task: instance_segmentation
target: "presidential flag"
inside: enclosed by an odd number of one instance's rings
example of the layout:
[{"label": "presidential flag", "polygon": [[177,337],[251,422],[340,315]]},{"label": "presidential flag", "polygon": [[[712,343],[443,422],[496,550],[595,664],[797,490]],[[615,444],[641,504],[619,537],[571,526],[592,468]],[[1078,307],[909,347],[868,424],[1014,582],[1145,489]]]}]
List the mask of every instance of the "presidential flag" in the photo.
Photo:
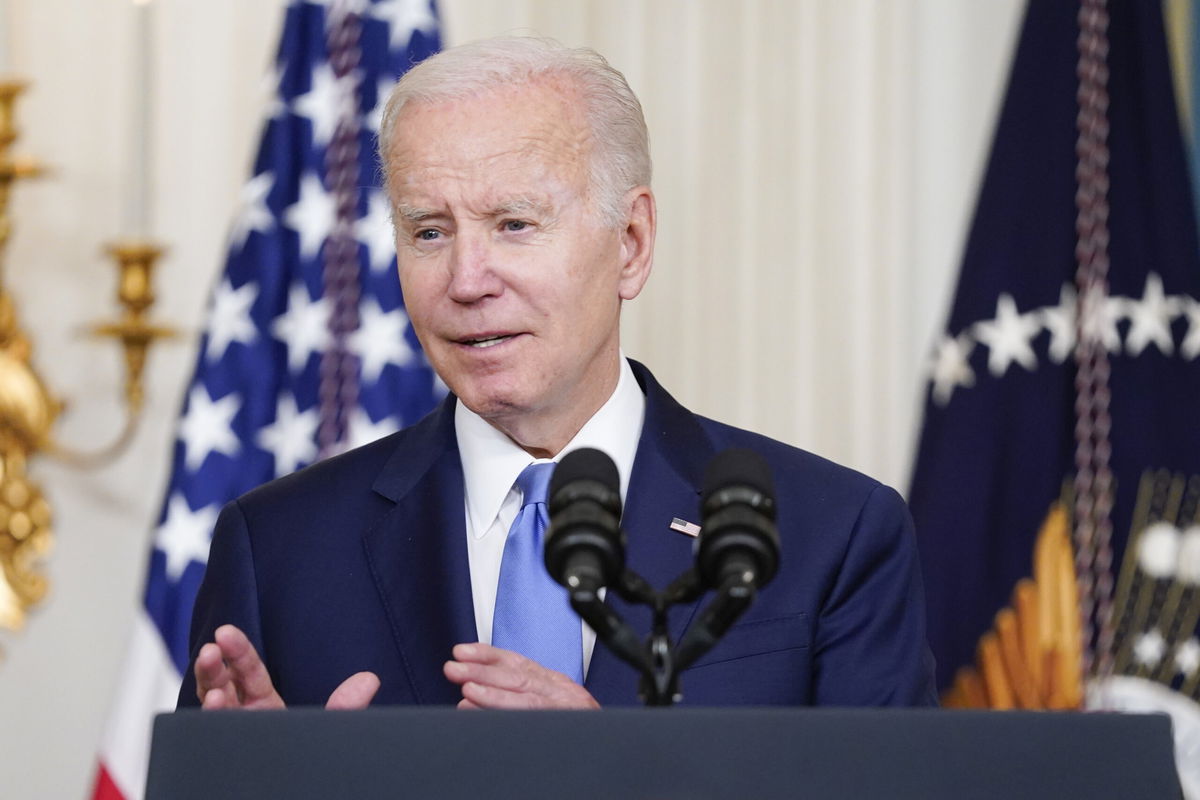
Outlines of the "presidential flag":
[{"label": "presidential flag", "polygon": [[144,599],[101,750],[94,797],[131,799],[143,796],[152,714],[173,708],[187,658],[187,638],[194,598],[203,575],[212,529],[221,506],[257,485],[299,469],[324,456],[373,440],[423,416],[443,391],[425,360],[405,314],[397,275],[390,217],[375,152],[382,110],[391,87],[407,68],[440,49],[438,19],[433,0],[294,0],[289,5],[272,77],[277,90],[266,113],[261,143],[229,235],[226,266],[210,298],[197,362],[178,426],[171,477],[150,555]]},{"label": "presidential flag", "polygon": [[929,608],[929,632],[946,704],[1001,708],[1170,707],[1178,731],[1200,732],[1200,525],[1200,252],[1179,117],[1172,89],[1160,2],[1140,0],[1029,2],[946,329],[931,357],[925,417],[909,499],[918,529]]}]

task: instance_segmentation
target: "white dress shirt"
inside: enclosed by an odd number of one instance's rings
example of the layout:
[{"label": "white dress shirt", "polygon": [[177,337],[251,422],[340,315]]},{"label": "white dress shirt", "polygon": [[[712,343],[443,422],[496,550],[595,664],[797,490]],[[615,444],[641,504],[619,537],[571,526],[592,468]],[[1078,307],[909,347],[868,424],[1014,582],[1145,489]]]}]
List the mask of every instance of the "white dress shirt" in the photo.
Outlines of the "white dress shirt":
[{"label": "white dress shirt", "polygon": [[[513,484],[527,465],[544,459],[534,459],[504,434],[459,402],[455,409],[456,437],[463,468],[468,559],[478,640],[490,644],[500,567],[508,531],[522,504],[521,493]],[[586,447],[600,449],[612,458],[618,470],[622,503],[625,498],[644,418],[645,398],[622,352],[618,383],[612,395],[553,460],[557,463],[567,452]],[[586,676],[596,636],[589,626],[582,622],[583,670]]]}]

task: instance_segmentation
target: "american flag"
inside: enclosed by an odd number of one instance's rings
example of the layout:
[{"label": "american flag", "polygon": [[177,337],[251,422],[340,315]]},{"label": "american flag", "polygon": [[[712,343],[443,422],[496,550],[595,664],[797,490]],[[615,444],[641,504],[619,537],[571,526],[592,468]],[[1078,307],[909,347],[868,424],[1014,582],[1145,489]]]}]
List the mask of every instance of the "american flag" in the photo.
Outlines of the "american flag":
[{"label": "american flag", "polygon": [[187,638],[194,599],[204,572],[213,524],[222,505],[261,483],[289,473],[327,455],[385,436],[426,413],[444,390],[423,358],[402,306],[388,206],[375,156],[376,138],[389,89],[407,68],[440,49],[435,0],[293,0],[289,5],[271,80],[275,86],[252,175],[244,185],[229,238],[226,265],[210,298],[203,338],[177,430],[171,475],[149,561],[145,592],[101,749],[94,798],[140,798],[144,792],[152,716],[173,708],[187,659]]}]

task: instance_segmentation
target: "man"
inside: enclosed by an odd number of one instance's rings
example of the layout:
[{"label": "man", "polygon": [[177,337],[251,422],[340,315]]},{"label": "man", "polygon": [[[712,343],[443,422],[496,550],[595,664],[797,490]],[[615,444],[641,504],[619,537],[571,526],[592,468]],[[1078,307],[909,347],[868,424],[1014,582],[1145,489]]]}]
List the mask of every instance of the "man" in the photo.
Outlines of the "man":
[{"label": "man", "polygon": [[[623,359],[619,346],[620,304],[637,296],[650,273],[656,222],[646,131],[639,103],[622,76],[596,54],[533,38],[499,38],[445,51],[412,69],[396,87],[385,114],[379,145],[395,221],[400,278],[410,319],[427,356],[452,393],[441,407],[414,427],[260,488],[226,507],[218,523],[192,626],[194,669],[181,690],[180,704],[217,708],[316,704],[350,709],[371,703],[456,703],[465,708],[584,708],[636,702],[637,677],[574,618],[563,628],[564,591],[543,603],[537,575],[517,576],[517,531],[537,516],[526,468],[588,445],[607,451],[619,466],[630,566],[660,588],[691,563],[692,539],[671,529],[672,518],[696,519],[702,469],[715,453],[730,446],[751,447],[767,458],[777,482],[783,557],[779,574],[725,639],[682,677],[685,701],[694,703],[890,705],[933,703],[932,669],[924,637],[924,610],[911,524],[901,499],[887,487],[800,450],[690,414],[676,403],[641,365]],[[609,597],[616,610],[644,633],[650,616]],[[671,628],[678,637],[699,604],[675,608]]]}]

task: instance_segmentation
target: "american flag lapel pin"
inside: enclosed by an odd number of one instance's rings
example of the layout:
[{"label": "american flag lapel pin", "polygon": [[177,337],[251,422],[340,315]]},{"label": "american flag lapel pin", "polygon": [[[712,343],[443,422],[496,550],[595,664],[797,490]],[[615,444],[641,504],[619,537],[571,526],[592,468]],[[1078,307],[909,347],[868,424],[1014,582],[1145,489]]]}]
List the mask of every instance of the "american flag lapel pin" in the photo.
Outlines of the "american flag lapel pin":
[{"label": "american flag lapel pin", "polygon": [[701,526],[676,517],[672,519],[669,527],[673,530],[692,537],[697,537],[701,530]]}]

